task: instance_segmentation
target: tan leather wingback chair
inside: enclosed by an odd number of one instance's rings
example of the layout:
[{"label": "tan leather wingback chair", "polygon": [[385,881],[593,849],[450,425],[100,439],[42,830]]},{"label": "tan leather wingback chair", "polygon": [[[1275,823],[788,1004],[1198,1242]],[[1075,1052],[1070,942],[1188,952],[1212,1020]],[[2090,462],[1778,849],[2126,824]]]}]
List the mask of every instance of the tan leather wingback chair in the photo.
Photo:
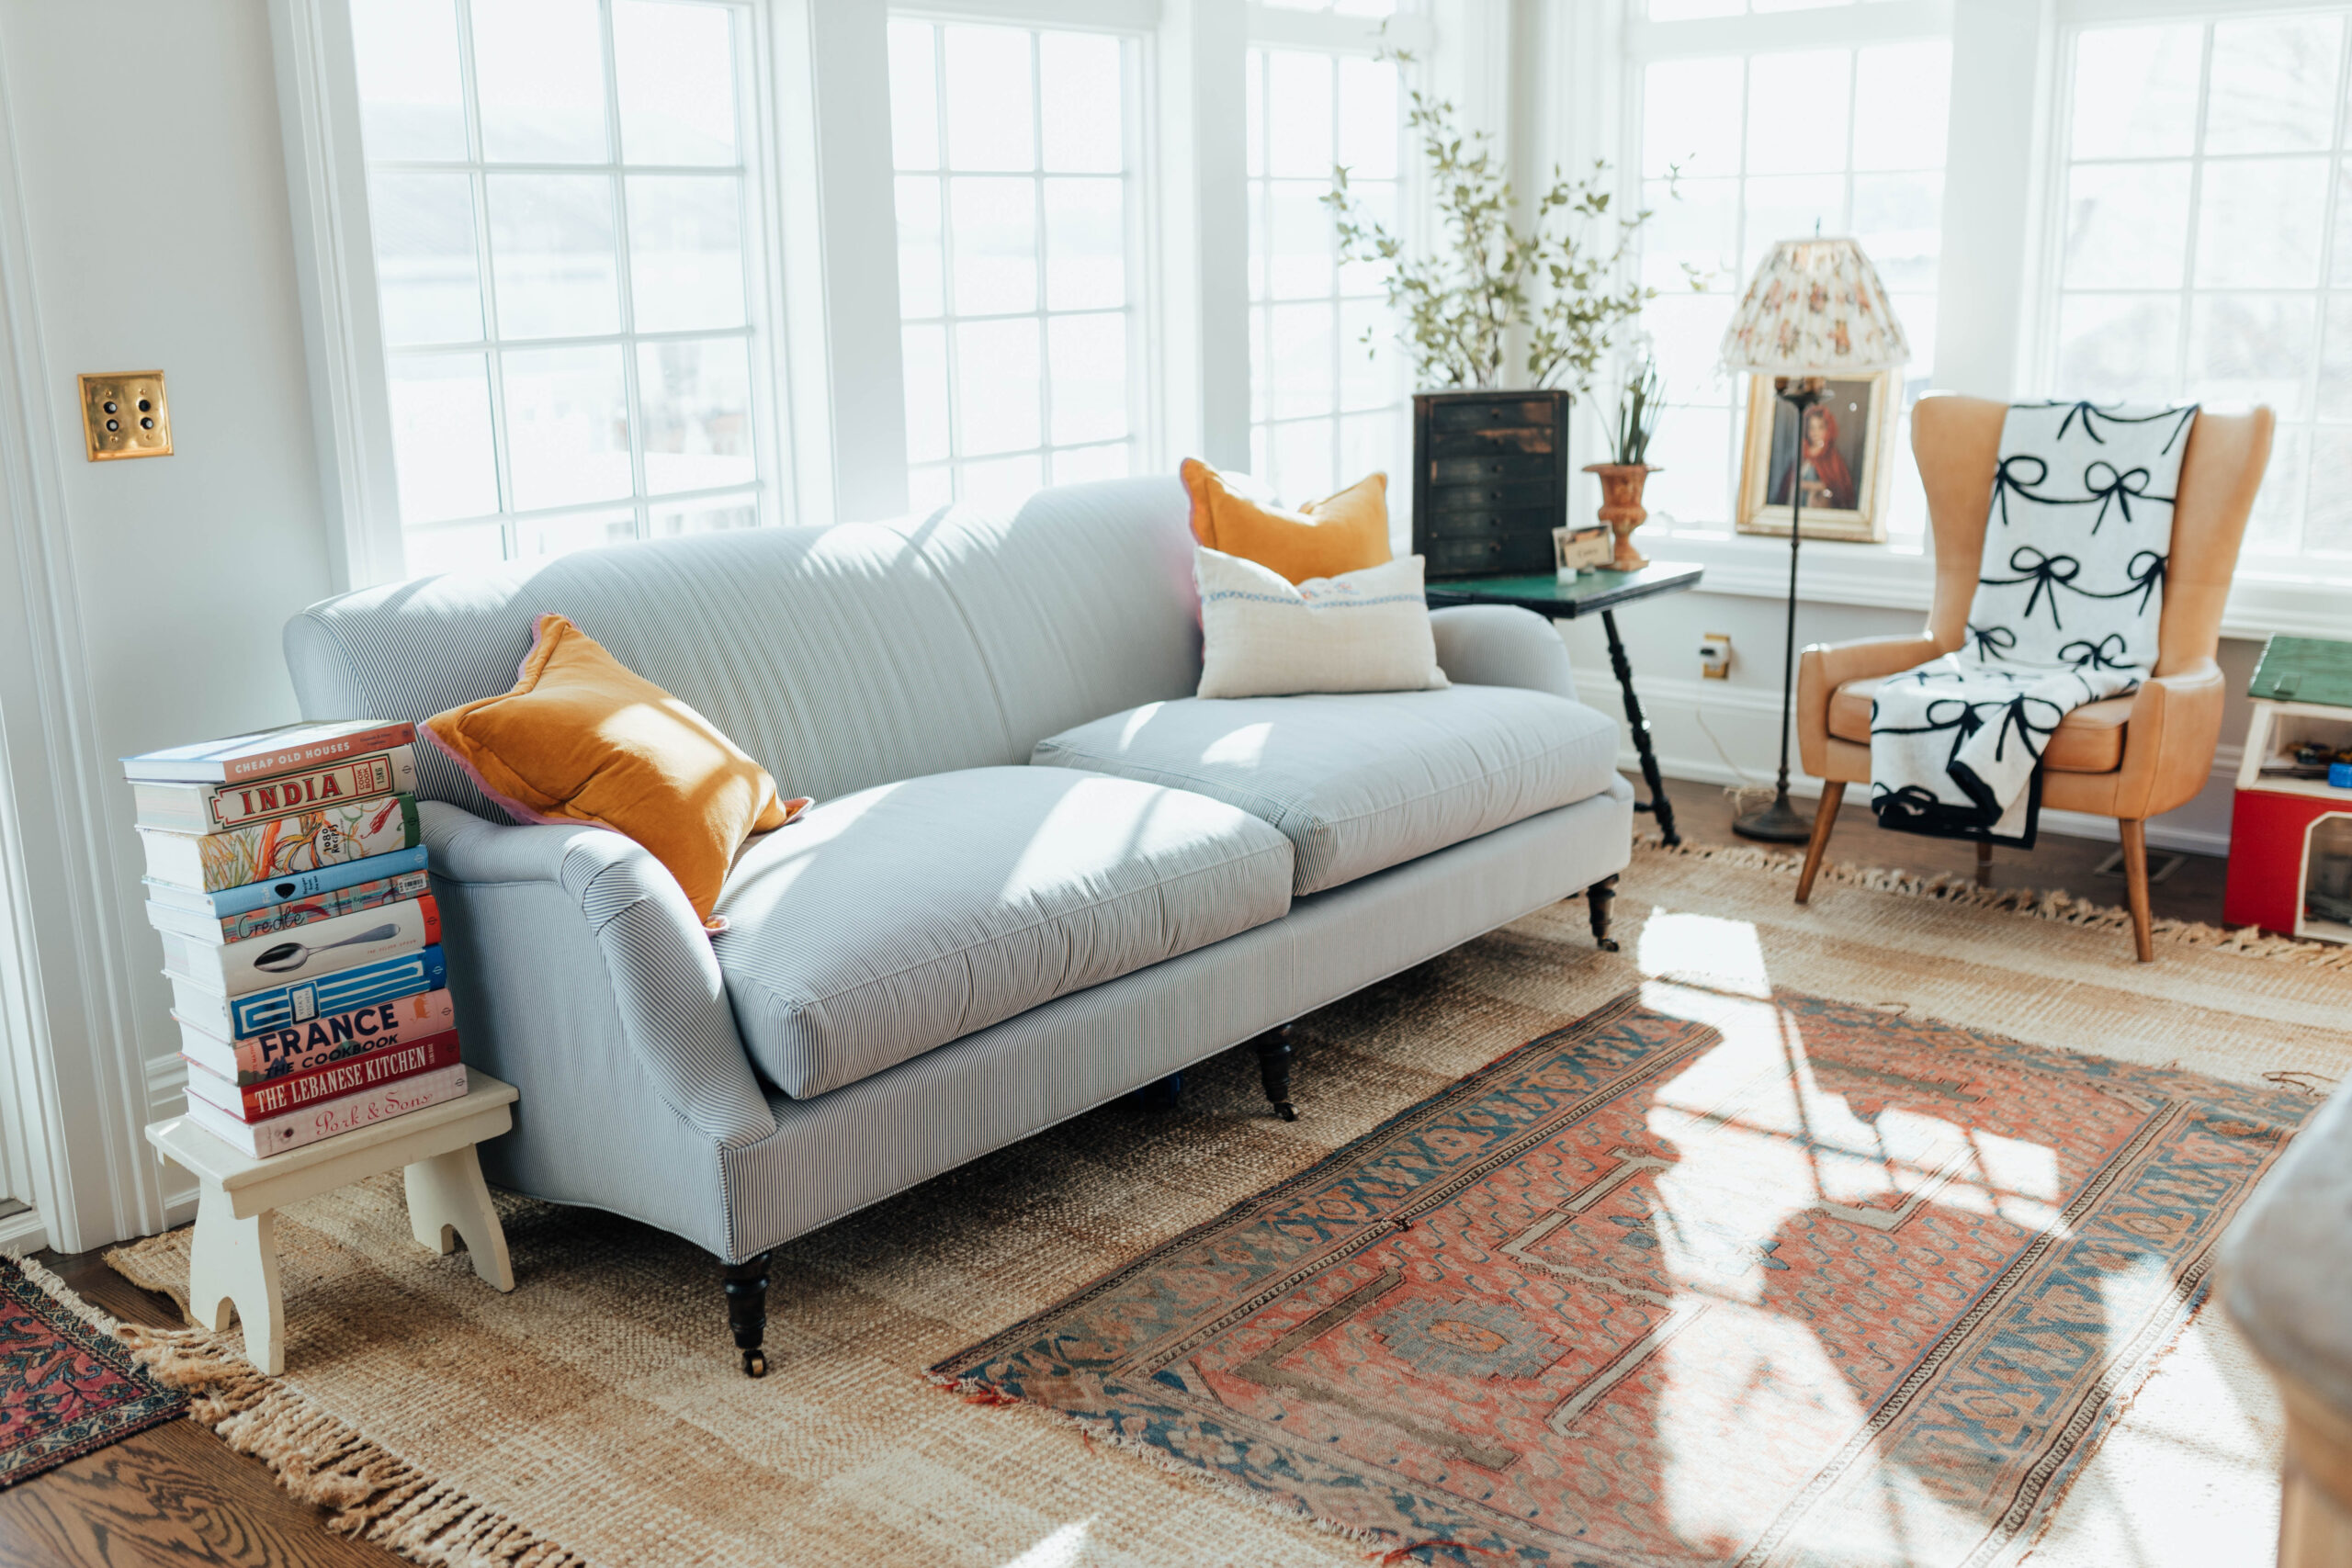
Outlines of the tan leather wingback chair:
[{"label": "tan leather wingback chair", "polygon": [[[2138,959],[2153,961],[2144,823],[2198,795],[2210,773],[2222,721],[2223,679],[2215,660],[2221,619],[2245,529],[2270,452],[2275,417],[2266,406],[2245,415],[2199,415],[2184,456],[2165,576],[2155,674],[2134,694],[2085,705],[2068,715],[2044,748],[2043,806],[2114,818],[2119,821]],[[2006,404],[1946,393],[1923,398],[1912,412],[1912,441],[1930,513],[1937,571],[1932,609],[1922,635],[1807,647],[1801,657],[1795,707],[1803,766],[1825,784],[1795,898],[1807,902],[1848,784],[1871,781],[1870,725],[1872,694],[1885,679],[1961,649],[1978,577]]]}]

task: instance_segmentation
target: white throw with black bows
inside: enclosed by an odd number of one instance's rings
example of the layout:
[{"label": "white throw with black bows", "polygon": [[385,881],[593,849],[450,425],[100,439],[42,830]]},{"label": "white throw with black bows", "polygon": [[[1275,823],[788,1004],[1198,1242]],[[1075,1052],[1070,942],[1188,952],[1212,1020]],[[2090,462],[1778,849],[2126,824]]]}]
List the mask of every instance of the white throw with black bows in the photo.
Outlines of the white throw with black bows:
[{"label": "white throw with black bows", "polygon": [[1871,806],[1883,826],[1920,833],[2030,846],[2037,828],[2042,751],[2063,717],[2078,705],[2134,691],[2154,666],[2180,461],[2198,410],[2052,402],[2013,405],[2005,417],[1980,575],[1962,650],[1884,682],[1874,699],[1871,722]]}]

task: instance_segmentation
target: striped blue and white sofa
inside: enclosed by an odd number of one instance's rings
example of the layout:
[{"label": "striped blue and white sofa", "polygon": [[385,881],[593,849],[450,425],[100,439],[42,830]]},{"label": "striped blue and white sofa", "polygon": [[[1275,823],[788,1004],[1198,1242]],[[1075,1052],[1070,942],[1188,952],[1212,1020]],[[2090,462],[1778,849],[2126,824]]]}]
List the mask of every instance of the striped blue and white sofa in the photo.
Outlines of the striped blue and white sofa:
[{"label": "striped blue and white sofa", "polygon": [[481,1151],[492,1181],[547,1200],[606,1208],[676,1233],[718,1255],[745,1370],[762,1372],[766,1254],[780,1242],[1253,1038],[1279,1114],[1289,1115],[1287,1021],[1582,889],[1605,941],[1608,888],[1630,858],[1632,792],[1615,773],[1616,724],[1575,701],[1566,650],[1546,623],[1517,609],[1448,609],[1433,615],[1448,691],[1203,702],[1185,495],[1172,479],[1051,489],[1006,517],[957,508],[904,524],[752,531],[616,546],[541,563],[379,586],[312,605],[287,624],[283,646],[304,716],[417,719],[511,686],[537,614],[565,613],[630,667],[694,705],[795,794],[819,799],[802,820],[746,848],[718,906],[729,929],[707,936],[669,873],[634,842],[604,829],[510,824],[450,763],[420,746],[419,793],[466,1060],[520,1088],[514,1131]]}]

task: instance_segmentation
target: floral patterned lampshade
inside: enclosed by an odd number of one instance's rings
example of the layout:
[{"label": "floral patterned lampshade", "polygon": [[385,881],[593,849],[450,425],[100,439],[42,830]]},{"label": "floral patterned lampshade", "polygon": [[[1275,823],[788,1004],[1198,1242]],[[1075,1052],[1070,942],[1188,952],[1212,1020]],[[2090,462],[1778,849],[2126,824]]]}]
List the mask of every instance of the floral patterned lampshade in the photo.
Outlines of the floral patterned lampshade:
[{"label": "floral patterned lampshade", "polygon": [[1722,341],[1722,362],[1726,370],[1783,376],[1866,375],[1904,366],[1910,358],[1910,346],[1872,264],[1853,238],[1814,238],[1779,242],[1758,269]]}]

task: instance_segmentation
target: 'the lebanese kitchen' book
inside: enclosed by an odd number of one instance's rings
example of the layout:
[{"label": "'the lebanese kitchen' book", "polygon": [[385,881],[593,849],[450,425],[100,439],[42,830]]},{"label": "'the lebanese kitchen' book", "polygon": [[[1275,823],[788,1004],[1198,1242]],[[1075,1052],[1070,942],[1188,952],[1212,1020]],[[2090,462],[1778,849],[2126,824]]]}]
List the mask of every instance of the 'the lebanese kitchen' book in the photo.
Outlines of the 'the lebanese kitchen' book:
[{"label": "'the lebanese kitchen' book", "polygon": [[314,977],[438,943],[441,935],[437,903],[429,896],[331,919],[289,933],[277,932],[226,944],[206,943],[164,928],[160,919],[153,919],[164,947],[166,975],[185,976],[232,998],[298,977]]},{"label": "'the lebanese kitchen' book", "polygon": [[138,829],[145,852],[147,878],[191,891],[214,892],[412,848],[420,843],[420,824],[413,795],[400,795],[375,800],[312,809],[210,833],[188,834],[144,827]]},{"label": "'the lebanese kitchen' book", "polygon": [[269,1079],[244,1087],[216,1077],[198,1063],[187,1062],[187,1094],[246,1122],[260,1122],[322,1102],[459,1063],[458,1035],[454,1031],[407,1045],[390,1046],[298,1075]]},{"label": "'the lebanese kitchen' book", "polygon": [[186,1103],[188,1119],[253,1158],[267,1157],[464,1096],[468,1089],[467,1069],[460,1064],[403,1079],[250,1124],[192,1095]]}]

